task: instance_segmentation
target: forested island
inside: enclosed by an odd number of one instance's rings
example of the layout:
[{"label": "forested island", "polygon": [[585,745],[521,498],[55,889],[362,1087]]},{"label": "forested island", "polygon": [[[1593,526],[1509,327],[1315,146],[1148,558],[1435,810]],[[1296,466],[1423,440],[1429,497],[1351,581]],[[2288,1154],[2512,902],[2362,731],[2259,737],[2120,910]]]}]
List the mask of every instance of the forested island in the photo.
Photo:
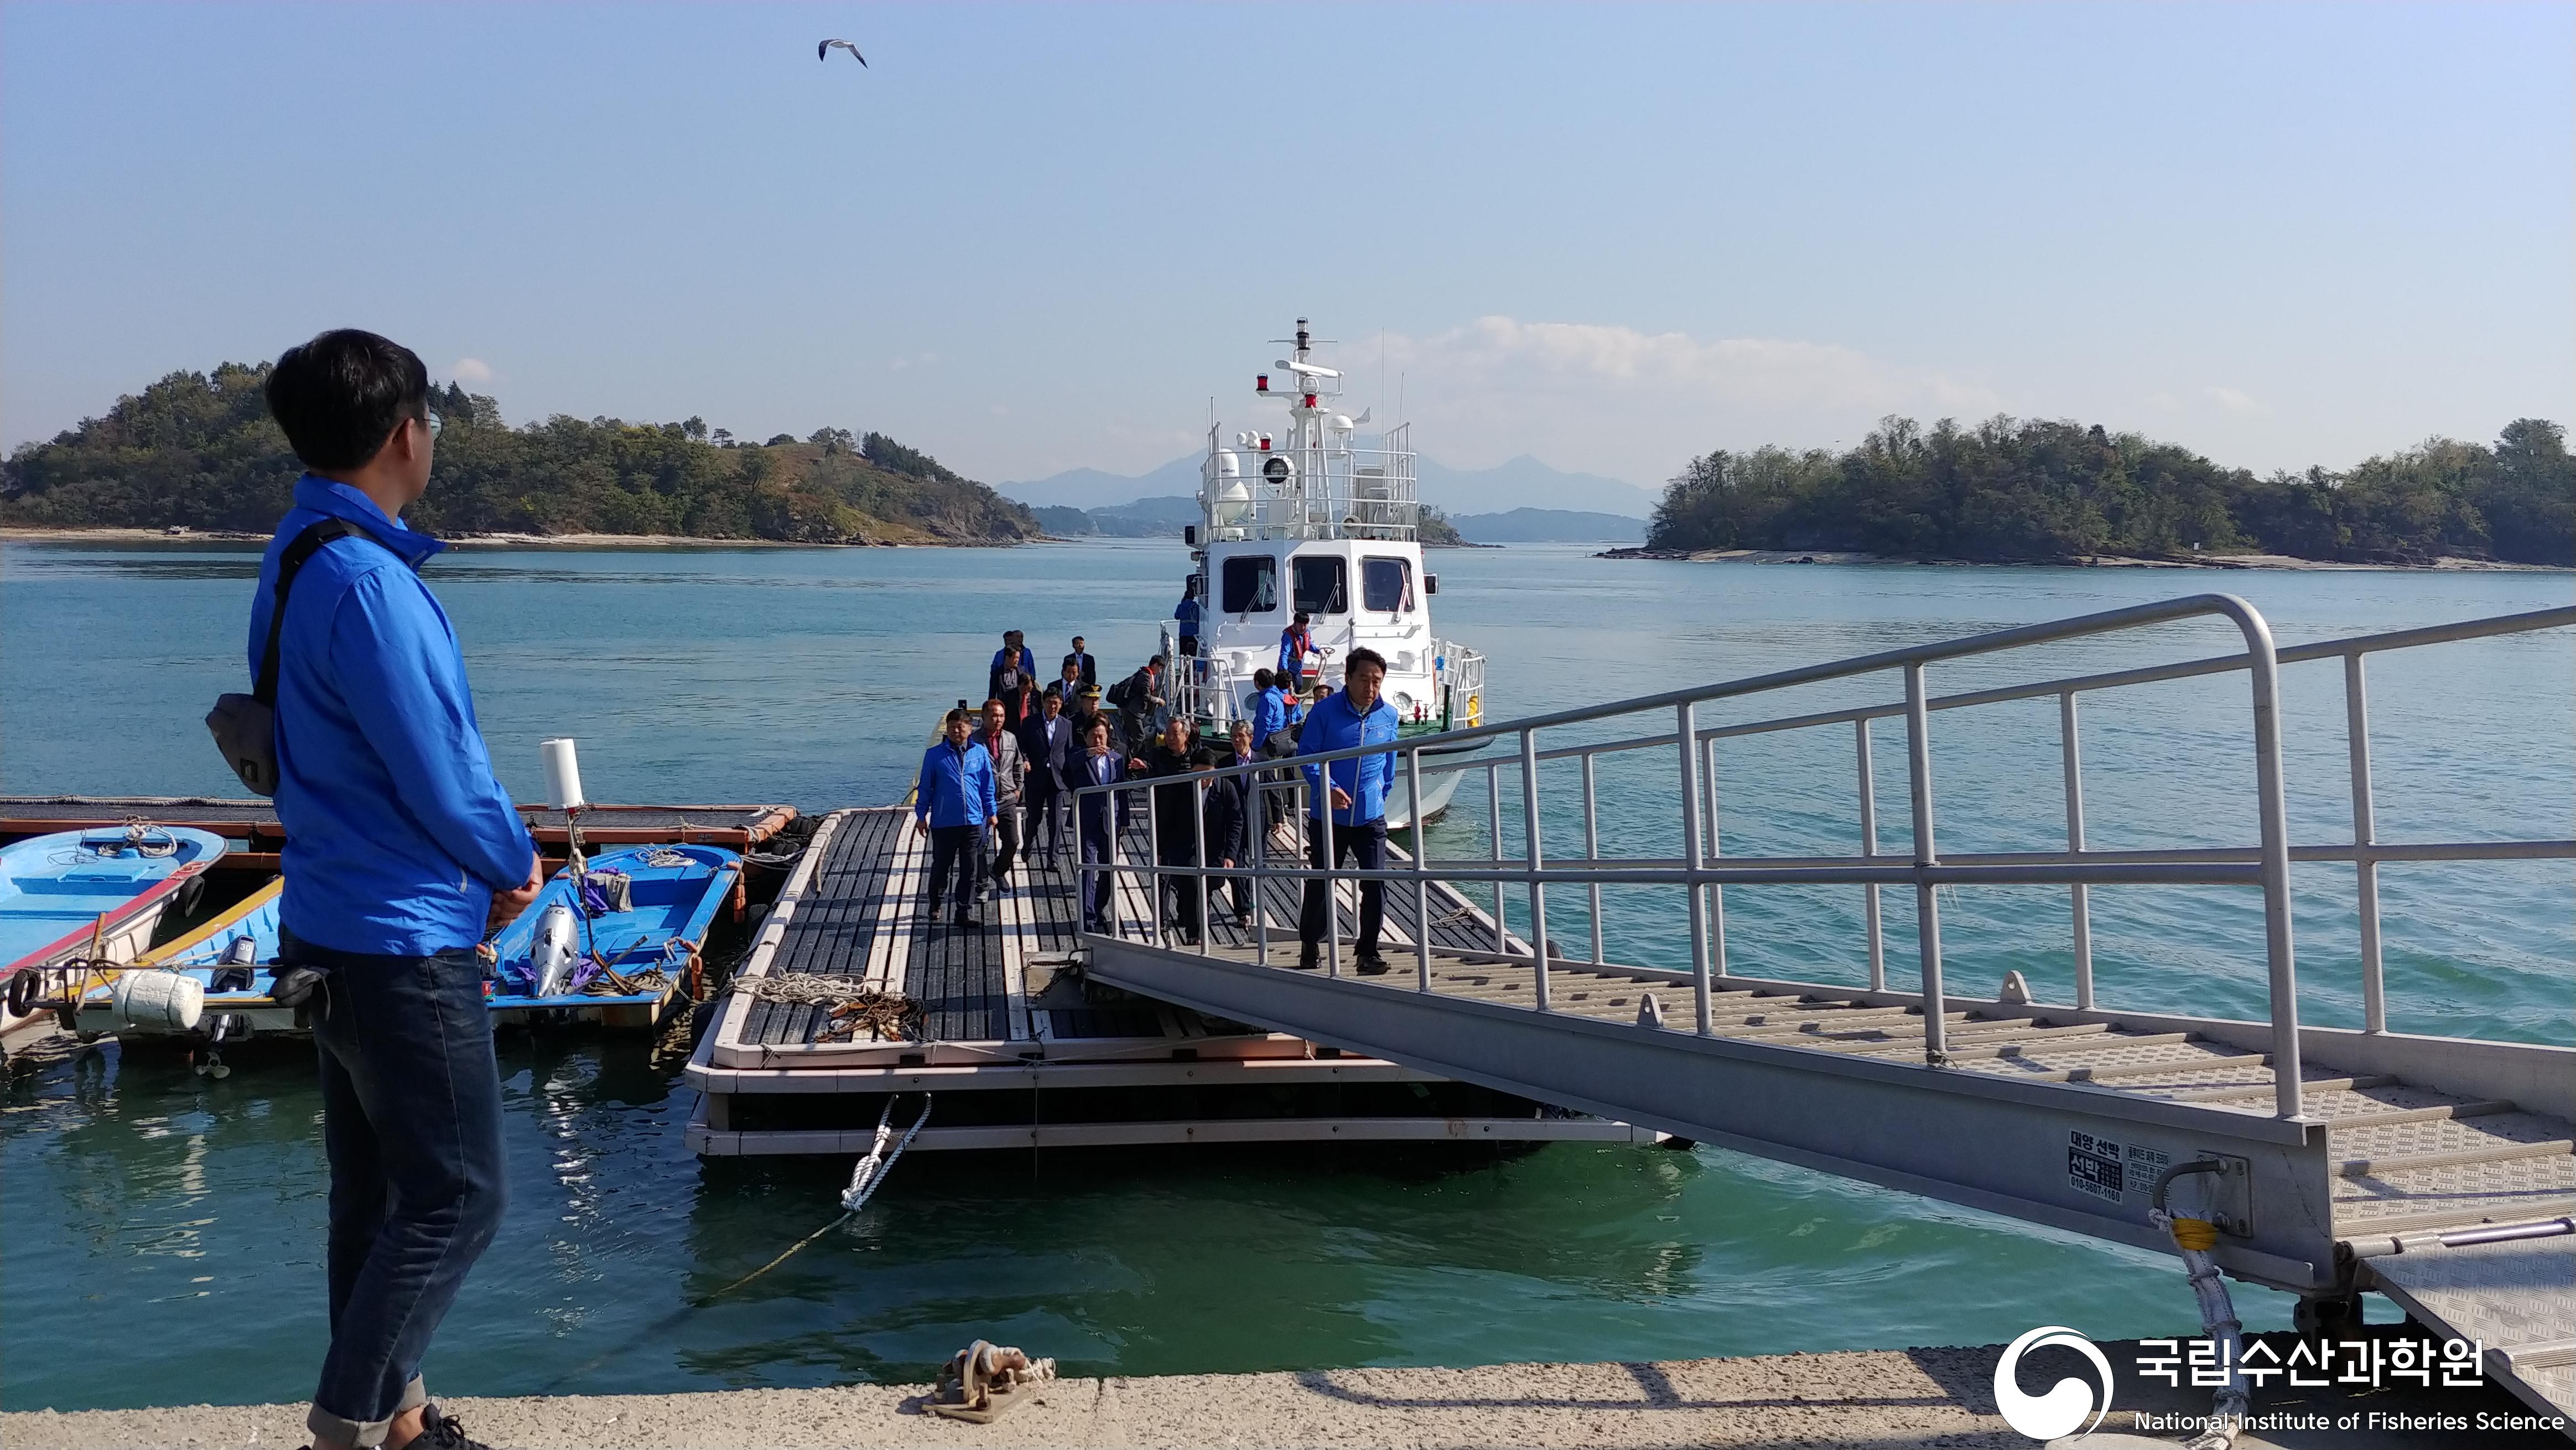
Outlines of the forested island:
[{"label": "forested island", "polygon": [[[824,427],[802,441],[783,434],[754,445],[693,419],[657,425],[559,415],[513,429],[502,422],[497,401],[450,384],[432,394],[442,421],[433,486],[406,521],[437,535],[631,535],[817,543],[1005,543],[1041,535],[1030,510],[882,435]],[[59,528],[173,528],[266,533],[286,511],[300,467],[263,402],[267,366],[226,364],[209,373],[177,372],[48,441],[23,445],[0,465],[0,525]]]},{"label": "forested island", "polygon": [[1649,527],[1645,554],[1749,549],[1859,553],[1901,558],[1976,561],[2070,561],[2108,556],[2176,560],[2255,552],[2345,563],[2428,564],[2440,558],[2576,566],[2576,470],[2560,423],[2516,419],[2491,446],[2440,438],[2336,472],[2316,467],[2264,476],[2225,467],[2180,446],[2070,422],[1996,418],[1972,427],[1889,418],[1852,450],[1713,450],[1671,480]]}]

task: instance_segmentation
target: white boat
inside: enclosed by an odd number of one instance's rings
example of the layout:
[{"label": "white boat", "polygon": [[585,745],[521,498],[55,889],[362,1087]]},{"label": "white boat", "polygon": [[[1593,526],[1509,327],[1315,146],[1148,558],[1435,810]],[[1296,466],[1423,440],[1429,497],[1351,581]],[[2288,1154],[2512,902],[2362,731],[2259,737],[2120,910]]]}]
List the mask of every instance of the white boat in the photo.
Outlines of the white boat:
[{"label": "white boat", "polygon": [[[1175,660],[1173,705],[1217,739],[1250,711],[1256,670],[1274,667],[1295,613],[1308,613],[1315,651],[1304,658],[1307,675],[1338,688],[1343,662],[1356,647],[1371,647],[1388,662],[1381,695],[1399,711],[1403,738],[1414,739],[1483,723],[1485,656],[1435,633],[1431,605],[1439,579],[1423,567],[1414,456],[1406,422],[1371,431],[1371,409],[1354,417],[1340,409],[1341,374],[1318,361],[1306,318],[1299,318],[1288,356],[1255,376],[1255,399],[1285,405],[1286,423],[1226,433],[1212,420],[1202,472],[1202,522],[1187,533],[1202,604],[1198,656],[1179,655],[1177,624],[1165,623],[1165,655]],[[1426,782],[1421,819],[1436,820],[1453,798],[1462,773],[1445,771]],[[1410,826],[1417,812],[1401,778],[1386,803],[1389,828]],[[1455,747],[1461,754],[1482,747],[1479,739]]]}]

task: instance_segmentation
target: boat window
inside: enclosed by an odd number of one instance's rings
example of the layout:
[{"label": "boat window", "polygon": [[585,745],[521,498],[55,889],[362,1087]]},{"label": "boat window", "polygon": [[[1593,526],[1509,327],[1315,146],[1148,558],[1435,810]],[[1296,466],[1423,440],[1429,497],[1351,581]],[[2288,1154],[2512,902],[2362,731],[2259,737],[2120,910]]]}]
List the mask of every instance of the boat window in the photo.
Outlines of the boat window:
[{"label": "boat window", "polygon": [[1268,555],[1230,558],[1224,561],[1222,575],[1221,612],[1233,614],[1274,611],[1278,608],[1275,558]]},{"label": "boat window", "polygon": [[1374,557],[1363,560],[1363,600],[1365,608],[1372,611],[1411,612],[1415,606],[1409,562],[1400,558]]},{"label": "boat window", "polygon": [[1294,605],[1295,610],[1318,615],[1349,613],[1346,561],[1340,556],[1306,556],[1293,559]]}]

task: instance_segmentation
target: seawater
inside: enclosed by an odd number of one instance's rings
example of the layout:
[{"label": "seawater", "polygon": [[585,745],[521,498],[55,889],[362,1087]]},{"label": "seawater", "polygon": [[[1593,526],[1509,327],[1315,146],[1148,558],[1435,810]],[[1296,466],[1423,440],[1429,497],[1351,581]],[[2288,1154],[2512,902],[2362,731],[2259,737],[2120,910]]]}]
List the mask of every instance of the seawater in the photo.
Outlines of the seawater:
[{"label": "seawater", "polygon": [[[698,1162],[679,1142],[691,1102],[672,1051],[578,1035],[504,1040],[513,1212],[438,1340],[428,1376],[447,1393],[610,1392],[921,1378],[973,1337],[1025,1345],[1085,1374],[1674,1357],[2004,1340],[2045,1322],[2106,1336],[2189,1332],[2193,1300],[2171,1260],[1723,1152],[1565,1145],[1466,1161],[1401,1152],[1230,1150],[909,1157],[859,1222],[707,1309],[686,1308],[828,1221],[846,1162]],[[978,691],[1001,629],[1022,626],[1047,664],[1079,629],[1109,672],[1140,662],[1187,566],[1177,543],[1117,543],[969,550],[456,551],[427,570],[466,645],[483,725],[506,783],[534,799],[541,737],[577,735],[590,792],[606,800],[872,805],[899,797],[933,711]],[[0,1400],[13,1409],[304,1398],[325,1336],[321,1244],[325,1183],[309,1069],[292,1053],[214,1080],[113,1047],[12,1069],[0,1118]],[[2252,599],[2285,644],[2571,603],[2569,575],[1699,565],[1597,560],[1572,547],[1436,552],[1441,631],[1491,655],[1488,718],[1508,718],[2211,588]],[[234,793],[197,722],[215,693],[240,687],[252,552],[239,547],[10,545],[0,551],[0,790],[131,794]],[[2380,836],[2391,841],[2566,836],[2576,815],[2576,662],[2564,633],[2380,657],[2371,664]],[[2564,864],[2388,868],[2385,896],[2390,1017],[2403,1030],[2570,1041],[2576,895]],[[2252,839],[2245,679],[2235,674],[2085,699],[2089,840],[2101,848]],[[2261,1013],[2261,918],[2249,893],[2205,888],[2095,891],[2096,958],[2106,1003]],[[1944,850],[2051,848],[2064,842],[2053,701],[1937,715],[1932,754]],[[1717,775],[1727,850],[1851,850],[1857,839],[1848,728],[1725,742]],[[1728,962],[1739,972],[1861,981],[1859,890],[1726,892]],[[1944,895],[1945,945],[1963,991],[2022,968],[2045,1000],[2069,995],[2066,894],[2019,888]],[[2296,840],[2349,840],[2339,665],[2286,671],[2284,740]],[[2233,629],[2206,621],[1932,670],[1933,691],[2234,652]],[[2302,1011],[2313,1022],[2357,1022],[2350,869],[2298,870]],[[1604,833],[1614,853],[1676,850],[1671,755],[1664,751],[1602,768]],[[1615,956],[1687,959],[1670,903],[1606,892],[1604,934]],[[1903,731],[1875,731],[1882,850],[1907,850]],[[1472,778],[1431,842],[1446,855],[1485,850],[1484,785]],[[1769,715],[1896,698],[1886,675],[1766,703]],[[1549,853],[1580,853],[1569,773],[1547,775]],[[1891,974],[1913,970],[1910,892],[1886,892]],[[2249,1325],[2285,1326],[2287,1298],[2239,1286]],[[1560,941],[1589,933],[1580,893],[1549,902]],[[1505,775],[1506,848],[1519,849],[1517,786]]]}]

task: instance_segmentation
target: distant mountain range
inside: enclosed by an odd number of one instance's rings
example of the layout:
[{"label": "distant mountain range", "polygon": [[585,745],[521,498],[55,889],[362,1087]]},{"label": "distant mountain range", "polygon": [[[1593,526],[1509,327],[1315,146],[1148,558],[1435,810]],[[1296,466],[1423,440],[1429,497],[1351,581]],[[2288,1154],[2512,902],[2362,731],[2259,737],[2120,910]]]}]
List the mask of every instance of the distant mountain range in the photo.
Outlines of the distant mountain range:
[{"label": "distant mountain range", "polygon": [[[1599,475],[1560,471],[1527,454],[1488,469],[1458,470],[1417,456],[1417,476],[1421,501],[1455,516],[1499,515],[1524,510],[1588,513],[1642,521],[1652,512],[1659,496],[1624,481]],[[1041,480],[994,484],[995,492],[1034,508],[1063,507],[1088,510],[1157,504],[1172,497],[1195,500],[1200,484],[1201,456],[1193,453],[1141,475],[1125,476],[1088,468],[1069,470]],[[1573,537],[1592,539],[1633,536],[1588,533]]]}]

